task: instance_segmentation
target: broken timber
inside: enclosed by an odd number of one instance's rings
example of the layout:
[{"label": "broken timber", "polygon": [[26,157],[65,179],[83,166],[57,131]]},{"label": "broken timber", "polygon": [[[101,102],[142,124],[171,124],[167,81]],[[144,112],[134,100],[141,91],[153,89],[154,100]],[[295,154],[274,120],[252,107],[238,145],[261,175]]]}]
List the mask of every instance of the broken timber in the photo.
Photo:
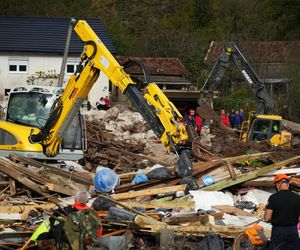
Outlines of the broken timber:
[{"label": "broken timber", "polygon": [[112,198],[116,200],[121,200],[133,198],[141,196],[150,196],[159,194],[163,194],[171,192],[182,191],[183,191],[186,189],[186,185],[179,185],[175,186],[163,187],[159,188],[149,189],[138,191],[132,191],[124,193],[116,194],[111,195]]},{"label": "broken timber", "polygon": [[15,169],[16,166],[19,167],[17,164],[10,161],[9,160],[2,157],[0,159],[0,171],[4,173],[10,177],[11,178],[17,181],[31,190],[32,190],[41,195],[44,197],[47,197],[48,200],[56,204],[60,203],[59,202],[59,200],[55,197],[49,197],[49,194],[44,192],[40,186],[26,177],[21,173]]},{"label": "broken timber", "polygon": [[192,201],[177,200],[171,201],[158,201],[152,200],[154,201],[142,202],[131,201],[125,202],[121,202],[124,204],[128,206],[129,207],[141,207],[146,209],[155,208],[160,208],[162,207],[167,209],[180,208],[194,208],[196,202]]},{"label": "broken timber", "polygon": [[211,216],[215,218],[213,219],[222,219],[224,213],[222,212],[218,212],[210,215],[197,215],[199,214],[189,215],[185,214],[181,215],[168,217],[164,219],[163,218],[163,222],[170,224],[177,224],[189,222],[197,222],[203,224],[207,222],[208,221],[208,217]]},{"label": "broken timber", "polygon": [[207,234],[207,232],[213,232],[217,234],[233,235],[236,234],[244,232],[246,228],[245,227],[225,226],[214,225],[204,226],[185,226],[179,225],[181,226],[165,225],[148,225],[148,228],[152,230],[151,231],[155,232],[159,232],[161,229],[165,228],[173,230],[174,230],[175,235],[177,233],[183,233],[197,235]]},{"label": "broken timber", "polygon": [[218,191],[231,186],[253,179],[264,174],[268,172],[279,168],[287,164],[293,163],[298,161],[300,160],[300,156],[296,156],[296,157],[291,158],[262,168],[239,176],[238,175],[236,180],[228,179],[223,180],[216,183],[212,185],[202,188],[202,190],[211,191]]}]

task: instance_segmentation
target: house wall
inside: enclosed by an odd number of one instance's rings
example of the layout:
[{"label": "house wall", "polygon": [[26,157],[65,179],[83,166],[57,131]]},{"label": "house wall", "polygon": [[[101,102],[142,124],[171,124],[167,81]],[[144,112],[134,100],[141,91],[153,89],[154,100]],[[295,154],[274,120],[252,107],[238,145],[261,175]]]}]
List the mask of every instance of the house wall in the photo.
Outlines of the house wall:
[{"label": "house wall", "polygon": [[[59,74],[62,60],[62,56],[49,55],[21,54],[11,53],[9,54],[0,54],[0,100],[4,100],[5,89],[10,89],[22,85],[27,85],[28,76],[29,77],[36,73],[34,72],[42,71],[46,72],[54,70]],[[100,76],[90,92],[88,98],[93,106],[96,102],[100,97],[109,96],[109,80],[101,71]],[[19,60],[28,60],[28,68],[27,72],[9,72],[9,63],[10,59]],[[48,79],[46,80],[41,80],[35,81],[35,84],[42,85],[48,85],[57,86],[57,79]],[[75,57],[68,58],[68,62],[79,62],[79,55]],[[64,81],[65,85],[71,74],[65,74]]]}]

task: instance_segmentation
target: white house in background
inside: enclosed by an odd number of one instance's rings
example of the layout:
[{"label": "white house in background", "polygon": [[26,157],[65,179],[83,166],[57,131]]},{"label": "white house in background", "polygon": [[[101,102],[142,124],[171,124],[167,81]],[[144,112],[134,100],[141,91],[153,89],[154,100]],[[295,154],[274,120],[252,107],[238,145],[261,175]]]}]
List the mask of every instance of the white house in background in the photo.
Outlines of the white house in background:
[{"label": "white house in background", "polygon": [[[53,72],[59,73],[60,71],[70,18],[28,17],[0,16],[0,100],[4,100],[10,89],[22,85],[26,85],[28,78],[36,73],[41,71],[46,73]],[[83,48],[83,44],[73,30],[70,45],[65,74],[64,81],[66,83],[70,75],[75,72]],[[100,76],[90,92],[88,98],[93,105],[100,97],[104,97],[109,95],[109,79],[101,72]],[[89,24],[107,47],[112,54],[116,52],[105,29],[98,19],[86,19]],[[36,84],[57,86],[58,79],[47,79],[34,82]]]}]

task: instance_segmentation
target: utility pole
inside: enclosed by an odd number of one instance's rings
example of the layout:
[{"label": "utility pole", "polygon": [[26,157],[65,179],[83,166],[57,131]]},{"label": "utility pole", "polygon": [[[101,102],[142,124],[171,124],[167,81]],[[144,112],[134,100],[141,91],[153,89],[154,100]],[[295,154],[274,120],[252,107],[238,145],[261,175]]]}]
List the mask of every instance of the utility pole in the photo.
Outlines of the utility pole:
[{"label": "utility pole", "polygon": [[72,18],[71,19],[69,23],[67,36],[65,46],[62,63],[61,66],[58,82],[58,87],[62,87],[64,78],[64,74],[67,60],[70,44],[71,36],[74,24],[76,23],[76,19]]}]

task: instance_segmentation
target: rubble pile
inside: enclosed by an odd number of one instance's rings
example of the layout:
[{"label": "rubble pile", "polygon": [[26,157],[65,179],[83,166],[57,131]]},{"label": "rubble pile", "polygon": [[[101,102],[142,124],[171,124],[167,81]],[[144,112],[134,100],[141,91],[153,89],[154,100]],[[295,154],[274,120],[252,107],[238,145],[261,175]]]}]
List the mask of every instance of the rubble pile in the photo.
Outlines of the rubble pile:
[{"label": "rubble pile", "polygon": [[271,148],[270,144],[239,144],[237,136],[233,131],[214,125],[204,128],[200,139],[211,157],[201,161],[193,161],[193,169],[189,175],[179,177],[176,172],[177,155],[165,153],[164,149],[137,113],[119,108],[113,108],[108,111],[90,112],[86,120],[88,149],[80,166],[75,167],[70,162],[59,166],[12,154],[9,158],[0,158],[0,184],[2,188],[0,199],[0,249],[11,249],[96,249],[208,249],[202,247],[208,244],[236,249],[241,240],[248,244],[244,231],[254,225],[260,225],[268,239],[271,233],[271,225],[262,221],[265,206],[269,197],[274,191],[272,182],[276,174],[285,172],[290,178],[290,187],[296,191],[300,190],[300,155],[297,149]]},{"label": "rubble pile", "polygon": [[134,144],[138,143],[149,144],[153,141],[157,139],[153,131],[152,131],[144,120],[140,113],[125,109],[121,106],[117,107],[113,107],[107,111],[99,111],[99,115],[95,115],[95,113],[85,113],[87,120],[95,122],[102,123],[101,129],[105,128],[106,132],[110,132],[110,133],[115,135],[113,140],[116,140]]},{"label": "rubble pile", "polygon": [[[225,157],[238,156],[247,153],[248,151],[261,152],[273,152],[272,158],[279,161],[296,156],[300,154],[300,149],[297,144],[291,146],[293,147],[279,147],[281,146],[273,147],[269,141],[265,140],[258,143],[254,141],[246,142],[239,142],[239,136],[237,132],[231,128],[225,127],[218,123],[214,122],[208,126],[204,126],[201,133],[201,144],[214,155],[220,157]],[[292,133],[297,133],[297,131],[293,130]]]},{"label": "rubble pile", "polygon": [[157,144],[158,140],[154,133],[148,126],[138,112],[134,112],[120,108],[114,107],[106,111],[99,111],[99,114],[93,112],[91,113],[86,113],[87,145],[87,150],[85,154],[85,168],[90,171],[93,171],[99,164],[113,168],[117,171],[120,170],[129,171],[135,169],[136,166],[142,167],[149,166],[149,163],[158,163],[155,159],[147,155],[151,152],[151,148]]}]

